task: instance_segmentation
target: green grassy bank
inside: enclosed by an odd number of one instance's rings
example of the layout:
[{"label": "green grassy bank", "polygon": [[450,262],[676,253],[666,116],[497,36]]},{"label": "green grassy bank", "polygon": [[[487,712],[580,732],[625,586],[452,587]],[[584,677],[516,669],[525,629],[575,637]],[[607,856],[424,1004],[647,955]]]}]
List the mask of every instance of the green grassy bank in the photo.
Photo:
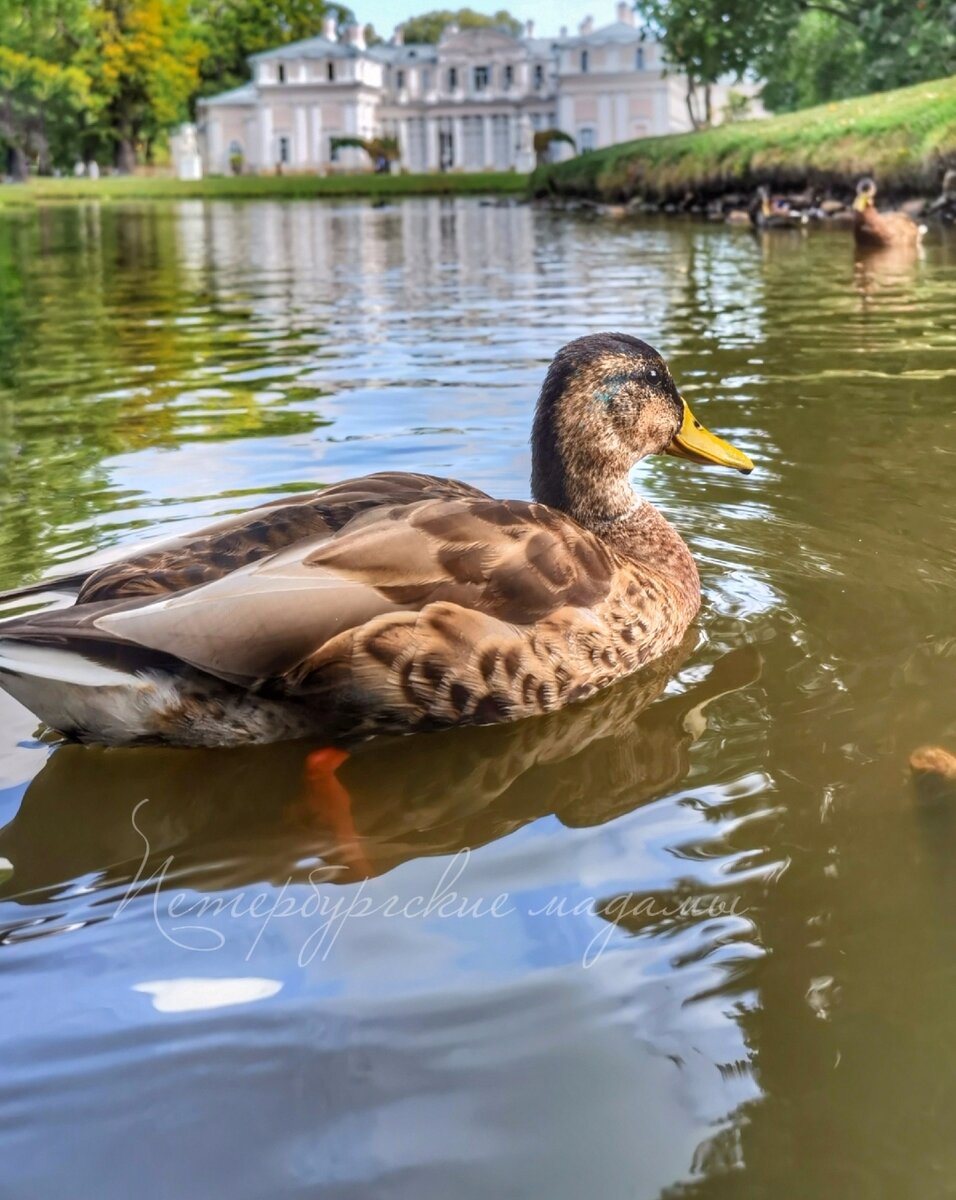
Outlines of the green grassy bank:
[{"label": "green grassy bank", "polygon": [[956,76],[907,88],[835,103],[767,119],[735,123],[700,132],[623,143],[549,167],[539,168],[530,178],[534,195],[616,201],[638,196],[657,201],[677,200],[689,192],[711,196],[764,183],[779,187],[802,187],[808,184],[851,186],[861,174],[875,174],[884,193],[936,193],[944,167],[956,165]]},{"label": "green grassy bank", "polygon": [[111,201],[188,198],[341,198],[360,197],[383,198],[423,195],[525,194],[529,177],[512,172],[461,174],[402,174],[388,175],[366,174],[323,176],[301,175],[212,177],[194,182],[152,177],[103,177],[97,180],[70,178],[34,178],[24,183],[0,185],[0,204],[29,205],[56,201],[101,200]]}]

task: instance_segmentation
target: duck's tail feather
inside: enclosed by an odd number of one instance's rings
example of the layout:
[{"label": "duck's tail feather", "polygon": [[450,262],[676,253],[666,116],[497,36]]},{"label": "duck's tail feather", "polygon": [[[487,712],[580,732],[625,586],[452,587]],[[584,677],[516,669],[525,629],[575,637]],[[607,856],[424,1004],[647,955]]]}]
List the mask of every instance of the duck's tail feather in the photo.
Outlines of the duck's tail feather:
[{"label": "duck's tail feather", "polygon": [[90,570],[72,575],[52,578],[6,591],[0,591],[0,606],[4,606],[22,599],[27,599],[46,594],[77,595],[90,575]]}]

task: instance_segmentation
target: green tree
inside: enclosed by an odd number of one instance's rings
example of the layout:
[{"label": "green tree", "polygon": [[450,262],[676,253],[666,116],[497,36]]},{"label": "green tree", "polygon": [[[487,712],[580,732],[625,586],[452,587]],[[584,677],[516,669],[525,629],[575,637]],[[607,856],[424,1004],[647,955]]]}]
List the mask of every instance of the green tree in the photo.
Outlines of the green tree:
[{"label": "green tree", "polygon": [[12,175],[23,178],[31,158],[43,172],[55,161],[61,162],[77,152],[81,133],[92,107],[89,76],[72,62],[91,34],[87,0],[34,0],[27,6],[15,0],[0,0],[0,146],[5,147]]},{"label": "green tree", "polygon": [[194,9],[205,51],[201,69],[201,93],[206,95],[236,86],[248,79],[248,55],[319,34],[325,17],[334,16],[341,27],[354,19],[350,9],[344,5],[323,0],[195,0]]},{"label": "green tree", "polygon": [[461,29],[472,28],[501,28],[516,36],[522,32],[523,23],[503,8],[492,15],[482,14],[467,7],[457,10],[433,10],[408,19],[403,24],[404,38],[407,43],[437,43],[446,27],[455,22]]},{"label": "green tree", "polygon": [[757,64],[757,72],[766,81],[761,95],[764,103],[772,111],[789,111],[855,95],[865,90],[866,48],[857,31],[846,28],[846,22],[830,13],[811,11],[803,14],[781,44],[768,51]]},{"label": "green tree", "polygon": [[687,104],[694,125],[707,125],[711,119],[709,87],[724,75],[739,79],[750,70],[768,80],[768,106],[795,107],[862,92],[895,88],[956,72],[956,0],[767,0],[759,6],[747,0],[636,0],[635,9],[643,16],[647,31],[661,40],[667,63],[688,75]]},{"label": "green tree", "polygon": [[690,120],[695,128],[707,126],[713,120],[711,88],[721,77],[729,75],[739,80],[753,66],[763,52],[786,32],[793,21],[792,5],[801,0],[766,0],[762,5],[754,5],[751,0],[638,0],[637,10],[644,19],[647,32],[660,40],[667,63],[685,74],[687,81],[685,99]]},{"label": "green tree", "polygon": [[199,86],[199,66],[205,51],[191,16],[189,0],[92,0],[92,18],[96,44],[88,59],[88,69],[101,104],[105,132],[115,148],[116,165],[121,172],[130,172],[135,165],[137,148],[188,116],[188,103]]}]

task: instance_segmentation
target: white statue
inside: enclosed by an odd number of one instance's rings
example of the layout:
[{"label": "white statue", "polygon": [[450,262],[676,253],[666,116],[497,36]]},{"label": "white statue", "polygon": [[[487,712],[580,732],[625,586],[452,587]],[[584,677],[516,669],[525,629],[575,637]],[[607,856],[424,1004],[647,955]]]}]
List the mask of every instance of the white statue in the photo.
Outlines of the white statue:
[{"label": "white statue", "polygon": [[534,169],[535,165],[534,141],[534,132],[530,117],[526,114],[522,114],[518,120],[518,133],[516,151],[515,169],[521,173],[527,173]]}]

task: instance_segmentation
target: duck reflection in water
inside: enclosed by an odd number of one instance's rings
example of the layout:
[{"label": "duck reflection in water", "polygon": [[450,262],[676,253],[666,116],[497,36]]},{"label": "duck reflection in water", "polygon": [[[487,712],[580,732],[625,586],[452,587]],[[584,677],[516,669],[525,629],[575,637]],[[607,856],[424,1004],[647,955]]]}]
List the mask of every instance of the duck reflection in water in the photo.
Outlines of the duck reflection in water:
[{"label": "duck reflection in water", "polygon": [[685,644],[641,673],[583,704],[513,725],[462,729],[420,737],[371,741],[318,772],[308,743],[213,750],[59,747],[28,788],[17,816],[0,832],[0,854],[13,868],[0,887],[0,899],[40,904],[66,882],[96,873],[98,890],[156,876],[157,886],[217,890],[261,882],[350,881],[380,875],[411,859],[477,848],[551,813],[568,827],[596,827],[671,790],[688,772],[690,747],[706,726],[705,707],[719,697],[746,687],[759,679],[761,661],[756,649],[744,647],[722,656],[705,678],[681,693],[658,698],[693,646]]}]

